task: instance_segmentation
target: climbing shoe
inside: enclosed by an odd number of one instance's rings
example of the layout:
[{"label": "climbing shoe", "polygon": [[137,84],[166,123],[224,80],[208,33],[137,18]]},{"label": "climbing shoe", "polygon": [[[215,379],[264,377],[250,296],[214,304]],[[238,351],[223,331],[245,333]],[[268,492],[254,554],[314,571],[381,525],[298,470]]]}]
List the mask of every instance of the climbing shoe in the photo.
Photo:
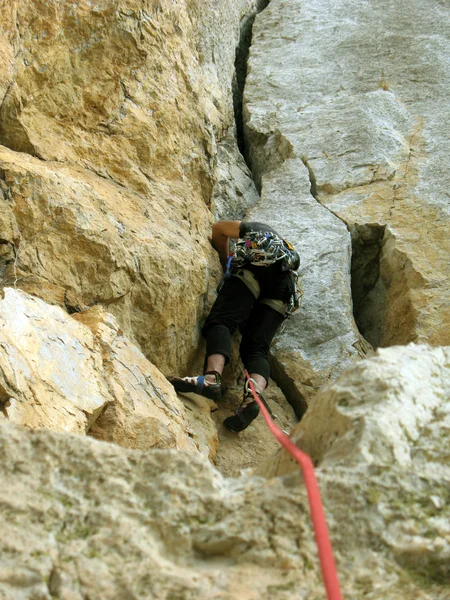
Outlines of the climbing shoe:
[{"label": "climbing shoe", "polygon": [[[175,377],[168,380],[173,386],[177,392],[188,398],[195,398],[196,395],[202,396],[215,401],[219,400],[222,396],[222,392],[221,377],[219,373],[214,370],[203,375],[194,377],[182,377],[184,378]],[[215,378],[214,382],[207,381],[204,376],[209,374],[213,374]]]},{"label": "climbing shoe", "polygon": [[[238,408],[235,414],[227,418],[223,421],[223,425],[229,430],[236,433],[240,432],[246,429],[258,415],[260,411],[259,407],[256,401],[249,398],[245,398]],[[248,404],[244,404],[247,400]]]},{"label": "climbing shoe", "polygon": [[225,419],[223,423],[226,428],[237,433],[245,430],[258,415],[260,411],[259,404],[254,400],[249,384],[250,380],[254,385],[259,397],[267,408],[267,404],[260,392],[255,381],[251,379],[246,381],[244,388],[244,397],[235,414]]}]

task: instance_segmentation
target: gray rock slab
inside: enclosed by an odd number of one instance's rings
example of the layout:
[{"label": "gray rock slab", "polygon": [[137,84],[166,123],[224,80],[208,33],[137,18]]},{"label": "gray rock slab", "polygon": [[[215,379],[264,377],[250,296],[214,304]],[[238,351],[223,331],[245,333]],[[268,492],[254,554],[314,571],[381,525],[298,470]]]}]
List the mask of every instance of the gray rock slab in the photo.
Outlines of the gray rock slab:
[{"label": "gray rock slab", "polygon": [[[244,111],[249,159],[257,182],[288,158],[299,158],[308,166],[313,195],[349,225],[375,224],[386,229],[381,253],[379,286],[386,287],[386,305],[379,308],[378,320],[383,323],[373,343],[383,346],[418,340],[438,344],[449,344],[448,293],[449,267],[441,259],[449,250],[442,230],[449,227],[450,143],[448,92],[450,84],[450,15],[448,3],[431,0],[415,0],[406,4],[385,0],[376,3],[347,0],[289,1],[273,0],[255,21],[244,100]],[[410,275],[404,277],[396,263],[408,262]],[[367,331],[378,329],[372,322]],[[375,296],[369,302],[372,313]]]},{"label": "gray rock slab", "polygon": [[[449,108],[446,101],[450,76],[450,18],[448,7],[430,0],[415,0],[406,6],[388,0],[376,3],[341,0],[332,4],[324,0],[306,2],[295,0],[289,3],[273,0],[270,5],[256,20],[245,97],[250,137],[253,125],[258,132],[276,118],[280,132],[293,134],[294,153],[322,160],[317,166],[317,177],[325,182],[334,182],[329,163],[338,162],[341,171],[354,170],[354,185],[360,185],[361,153],[366,157],[362,162],[380,166],[383,162],[400,160],[412,125],[417,117],[425,118],[424,134],[430,151],[423,173],[424,182],[431,180],[425,173],[439,171],[438,166],[449,153],[450,136],[447,128],[441,125],[448,120]],[[435,191],[448,189],[449,176],[440,171],[444,177],[432,177]],[[433,196],[427,188],[426,197]]]}]

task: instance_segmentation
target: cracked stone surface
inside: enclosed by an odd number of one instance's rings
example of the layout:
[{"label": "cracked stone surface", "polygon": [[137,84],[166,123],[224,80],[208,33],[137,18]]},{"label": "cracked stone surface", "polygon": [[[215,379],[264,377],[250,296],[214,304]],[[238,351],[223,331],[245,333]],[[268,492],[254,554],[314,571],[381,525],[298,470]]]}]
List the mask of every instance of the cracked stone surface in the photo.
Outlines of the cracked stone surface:
[{"label": "cracked stone surface", "polygon": [[[61,597],[80,600],[87,595],[108,600],[116,597],[210,599],[323,600],[324,592],[318,567],[305,490],[297,471],[281,452],[262,476],[224,478],[201,456],[173,450],[133,451],[80,436],[37,430],[31,432],[0,420],[0,522],[0,599],[5,600]],[[411,345],[380,350],[377,356],[358,363],[320,394],[292,436],[296,443],[313,457],[327,517],[344,598],[383,600],[449,600],[450,539],[449,516],[450,349]]]},{"label": "cracked stone surface", "polygon": [[[357,330],[352,314],[351,271],[370,275],[372,285],[360,294],[359,320],[365,336],[377,346],[427,339],[432,345],[450,344],[448,157],[449,8],[445,0],[413,0],[407,6],[387,0],[376,3],[352,0],[273,0],[256,20],[244,101],[248,157],[256,184],[237,152],[232,97],[235,51],[241,23],[265,0],[189,0],[186,4],[169,0],[11,0],[0,4],[0,289],[0,555],[0,600],[112,599],[324,600],[303,480],[281,452],[254,474],[250,469],[276,448],[260,417],[248,430],[236,436],[222,430],[222,420],[240,401],[235,360],[226,374],[233,388],[218,407],[178,399],[163,375],[192,373],[191,366],[201,364],[200,326],[213,300],[221,268],[208,240],[212,218],[252,218],[270,222],[301,250],[305,302],[274,343],[273,374],[299,414],[311,405],[292,438],[314,458],[345,599],[360,600],[450,600],[449,347],[397,346],[361,362],[372,350]],[[276,385],[266,392],[285,429],[297,422]],[[352,263],[351,235],[361,250]]]},{"label": "cracked stone surface", "polygon": [[351,0],[326,1],[274,0],[256,19],[244,100],[244,110],[250,161],[258,182],[268,171],[276,171],[286,158],[300,159],[308,166],[312,192],[320,202],[351,227],[369,224],[385,227],[385,237],[380,256],[380,277],[367,296],[360,321],[369,340],[378,347],[424,340],[436,345],[450,343],[449,250],[449,168],[450,135],[442,124],[448,121],[449,49],[450,14],[446,3],[429,0],[416,0],[407,6],[387,0],[373,4]]},{"label": "cracked stone surface", "polygon": [[230,136],[219,143],[217,149],[218,162],[216,172],[217,179],[212,194],[212,209],[215,220],[242,220],[247,209],[257,204],[259,200],[259,195],[251,175],[250,171],[238,149],[234,136]]},{"label": "cracked stone surface", "polygon": [[350,235],[344,223],[316,201],[310,194],[310,183],[307,169],[300,159],[288,159],[279,167],[263,176],[261,202],[248,214],[249,218],[272,224],[278,232],[292,242],[300,254],[304,298],[302,307],[288,320],[282,333],[277,336],[272,347],[272,375],[296,409],[298,414],[302,414],[317,391],[346,368],[357,358],[371,352],[369,345],[361,338],[353,319],[349,268],[351,252]]},{"label": "cracked stone surface", "polygon": [[1,521],[0,545],[2,557],[0,568],[0,596],[1,600],[67,598],[79,600],[87,596],[104,600],[116,598],[201,599],[265,599],[286,600],[291,597],[320,599],[321,588],[314,565],[314,546],[307,519],[306,497],[299,489],[294,492],[279,479],[268,482],[257,478],[225,479],[207,463],[181,452],[160,450],[143,453],[76,436],[54,434],[42,431],[28,432],[1,421],[0,425]]}]

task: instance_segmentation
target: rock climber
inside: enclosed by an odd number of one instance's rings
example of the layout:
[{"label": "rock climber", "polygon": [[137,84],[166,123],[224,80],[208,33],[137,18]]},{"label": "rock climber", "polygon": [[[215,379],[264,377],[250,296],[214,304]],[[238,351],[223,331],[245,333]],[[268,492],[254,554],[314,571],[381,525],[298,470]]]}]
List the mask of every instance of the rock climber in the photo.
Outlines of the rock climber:
[{"label": "rock climber", "polygon": [[[239,326],[241,332],[240,357],[260,397],[268,384],[270,373],[268,358],[270,345],[278,329],[295,305],[297,298],[296,278],[294,272],[298,269],[300,262],[298,252],[271,227],[262,223],[246,221],[217,221],[212,228],[212,245],[218,251],[224,272],[216,300],[202,328],[202,334],[206,341],[206,353],[204,375],[192,377],[176,377],[169,379],[176,391],[184,395],[197,394],[216,401],[222,397],[222,372],[230,357],[232,335]],[[244,397],[235,414],[224,419],[224,426],[232,432],[242,432],[259,415],[259,406],[253,398],[247,381],[244,390]],[[229,246],[230,237],[236,240],[234,252],[230,255]]]}]

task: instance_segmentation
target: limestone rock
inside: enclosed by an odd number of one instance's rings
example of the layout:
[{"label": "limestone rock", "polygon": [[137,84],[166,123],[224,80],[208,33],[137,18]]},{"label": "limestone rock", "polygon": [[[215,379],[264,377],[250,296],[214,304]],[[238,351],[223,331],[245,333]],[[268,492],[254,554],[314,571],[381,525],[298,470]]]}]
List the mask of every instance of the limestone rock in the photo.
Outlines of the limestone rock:
[{"label": "limestone rock", "polygon": [[[297,473],[274,478],[243,477],[224,479],[204,458],[174,451],[156,450],[141,453],[81,437],[41,431],[26,432],[3,421],[0,425],[1,526],[0,545],[2,553],[0,596],[15,595],[28,600],[39,594],[46,600],[55,595],[80,599],[87,593],[107,599],[121,594],[168,599],[180,594],[187,598],[272,598],[286,600],[294,597],[320,599],[325,595],[318,571],[306,495]],[[317,472],[344,598],[448,600],[449,530],[448,497],[450,475],[447,463],[449,432],[449,350],[418,347],[384,349],[377,357],[358,363],[317,399],[293,439],[308,450],[319,465]],[[361,399],[372,382],[375,390]],[[388,372],[391,385],[379,375]],[[401,413],[399,405],[410,409]]]},{"label": "limestone rock", "polygon": [[62,431],[86,432],[93,423],[107,402],[112,400],[105,381],[98,377],[98,372],[101,368],[101,361],[94,351],[93,337],[89,330],[72,319],[60,308],[50,306],[38,299],[12,289],[6,289],[0,303],[1,335],[1,392],[4,399],[12,399],[7,414],[12,421],[32,427],[46,427]]},{"label": "limestone rock", "polygon": [[2,7],[2,29],[16,59],[13,66],[14,82],[4,97],[0,118],[0,141],[11,149],[28,152],[47,160],[75,162],[139,191],[150,192],[153,180],[178,180],[184,177],[196,184],[196,189],[207,201],[211,182],[209,161],[213,158],[215,139],[233,120],[231,89],[234,60],[234,45],[230,41],[239,37],[239,20],[255,3],[233,0],[209,7],[198,1],[176,8],[167,0],[157,3],[137,0],[105,1],[95,6],[84,0],[76,4],[14,1]]},{"label": "limestone rock", "polygon": [[[337,381],[317,395],[307,414],[293,432],[291,438],[303,451],[307,452],[318,467],[319,482],[329,512],[340,525],[334,536],[335,547],[357,556],[357,564],[371,563],[381,568],[385,560],[398,563],[411,576],[430,589],[431,598],[449,598],[450,518],[449,490],[450,486],[450,347],[435,348],[412,345],[379,350],[376,356],[360,362],[344,373]],[[299,467],[281,450],[265,471],[272,476],[297,471]],[[383,584],[375,573],[366,575],[365,588],[367,593],[384,589],[387,597],[398,597],[389,590],[397,585],[391,573]]]},{"label": "limestone rock", "polygon": [[[116,320],[101,307],[95,307],[85,312],[74,315],[75,320],[86,324],[94,335],[95,346],[102,358],[103,376],[107,384],[112,398],[90,429],[89,433],[95,438],[113,442],[124,447],[142,449],[155,448],[178,448],[191,452],[200,449],[198,444],[194,441],[195,435],[190,426],[183,406],[176,397],[173,388],[159,370],[144,357],[141,351],[128,340],[118,326]],[[210,453],[209,448],[205,448],[206,455]]]},{"label": "limestone rock", "polygon": [[192,452],[198,451],[186,418],[183,405],[179,402],[171,386],[163,376],[122,333],[113,317],[97,307],[73,319],[62,309],[19,291],[6,288],[4,298],[0,303],[0,361],[1,367],[0,391],[2,400],[10,399],[10,405],[3,411],[10,420],[28,427],[87,433],[131,448],[173,447]]},{"label": "limestone rock", "polygon": [[254,8],[257,0],[197,1],[175,7],[170,0],[121,0],[83,1],[71,4],[13,0],[0,6],[0,101],[0,272],[3,286],[14,285],[75,312],[100,303],[117,317],[123,330],[167,376],[186,368],[195,356],[199,340],[199,325],[212,302],[211,293],[219,276],[219,262],[208,241],[211,223],[211,194],[216,182],[223,182],[224,171],[236,171],[236,183],[217,193],[217,197],[235,196],[235,211],[239,212],[239,193],[244,192],[243,206],[253,201],[251,182],[243,165],[233,165],[216,149],[234,128],[232,94],[235,54],[241,18]]},{"label": "limestone rock", "polygon": [[201,453],[208,457],[213,464],[216,460],[219,447],[219,438],[217,429],[211,417],[211,412],[218,409],[214,402],[199,396],[194,400],[178,395],[179,400],[181,401],[185,409],[185,416],[190,429],[190,434],[198,447]]},{"label": "limestone rock", "polygon": [[221,141],[217,147],[217,164],[216,173],[217,181],[213,189],[212,200],[214,220],[241,220],[246,210],[259,202],[259,196],[249,170],[242,156],[239,151],[234,137],[230,136]]},{"label": "limestone rock", "polygon": [[[83,310],[95,304],[102,304],[117,317],[125,332],[161,370],[168,374],[175,372],[193,356],[200,336],[199,325],[206,306],[211,303],[209,288],[215,290],[214,281],[219,275],[218,260],[208,241],[211,218],[206,207],[191,207],[188,196],[179,204],[173,195],[181,194],[181,188],[174,183],[170,190],[163,184],[155,184],[152,194],[146,198],[82,169],[57,163],[47,163],[0,147],[0,168],[4,176],[0,218],[0,237],[7,242],[3,256],[3,285],[15,285],[50,302],[65,305],[71,312]],[[190,336],[181,335],[183,331],[193,332]],[[165,200],[172,205],[164,207]]]},{"label": "limestone rock", "polygon": [[[406,11],[401,4],[381,1],[375,5],[349,0],[327,1],[273,0],[270,6],[256,18],[244,102],[248,147],[253,170],[258,180],[268,171],[275,170],[288,158],[301,159],[308,168],[312,192],[319,201],[347,224],[352,233],[355,248],[353,286],[357,323],[368,340],[377,347],[423,340],[438,346],[450,343],[449,298],[449,214],[447,192],[450,183],[448,164],[450,135],[442,123],[447,121],[448,56],[450,17],[445,3],[422,0],[410,2]],[[361,265],[361,251],[372,256],[367,264]],[[376,253],[373,240],[367,238],[368,229],[378,238]]]},{"label": "limestone rock", "polygon": [[293,596],[303,598],[315,587],[317,593],[309,596],[318,600],[323,592],[312,565],[315,560],[312,533],[302,521],[306,510],[304,493],[293,492],[279,480],[268,482],[262,479],[225,479],[204,460],[180,452],[159,450],[142,453],[80,437],[41,431],[28,432],[1,422],[0,427],[0,471],[1,533],[0,598],[49,599],[55,596],[80,600],[87,595],[104,600],[120,597],[171,599],[178,597],[195,600],[215,597],[227,599],[258,598],[285,600]]}]

